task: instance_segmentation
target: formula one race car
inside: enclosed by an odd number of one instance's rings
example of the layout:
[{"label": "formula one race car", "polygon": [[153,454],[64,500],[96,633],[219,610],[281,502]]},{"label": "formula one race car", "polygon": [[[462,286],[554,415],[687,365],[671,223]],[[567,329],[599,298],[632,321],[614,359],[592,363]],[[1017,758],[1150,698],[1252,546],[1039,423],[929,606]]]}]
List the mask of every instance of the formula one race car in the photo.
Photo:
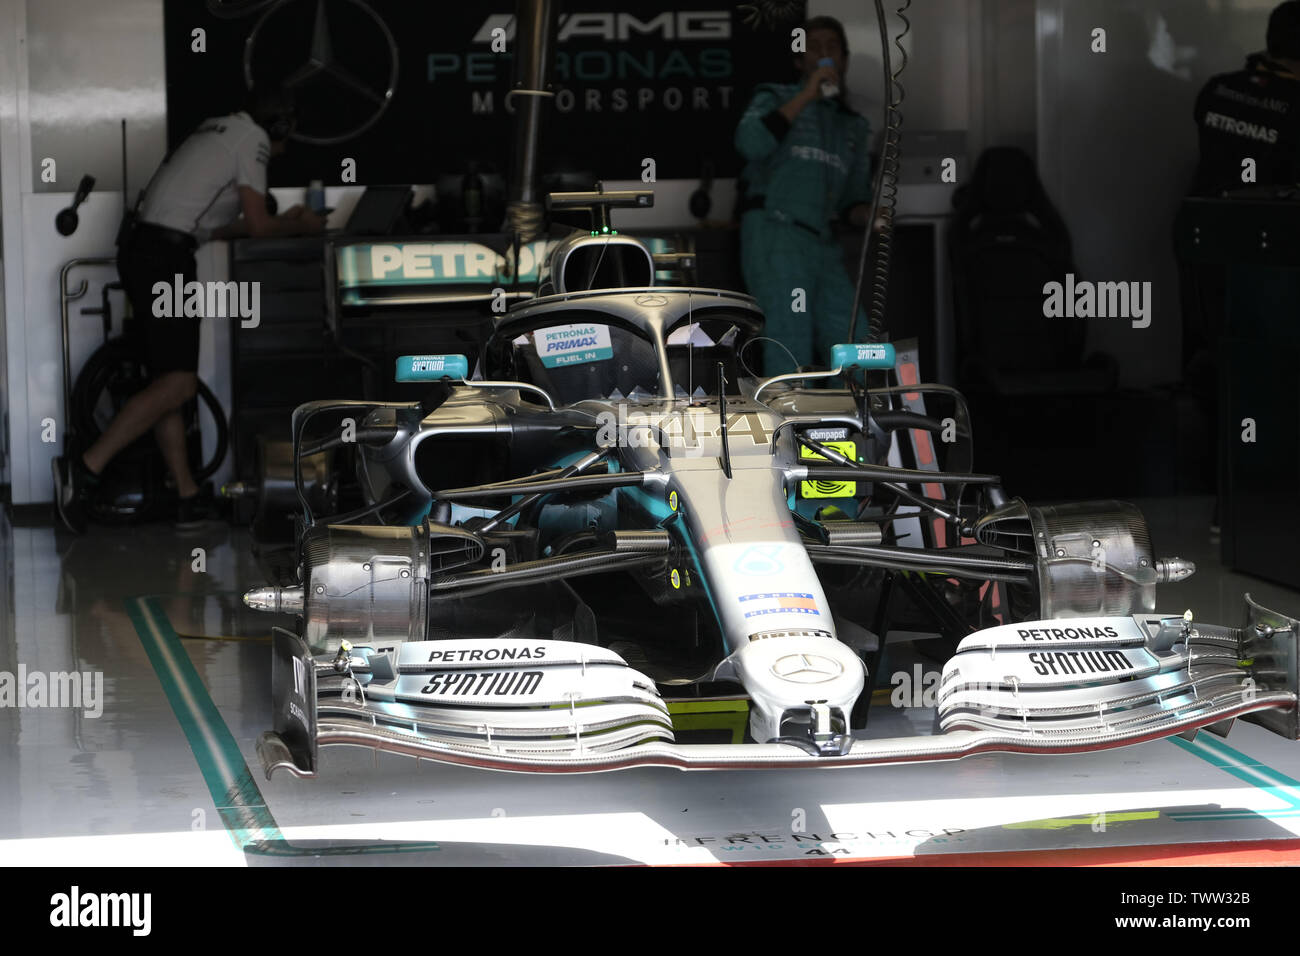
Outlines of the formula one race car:
[{"label": "formula one race car", "polygon": [[[996,476],[969,471],[970,428],[959,393],[915,380],[913,359],[886,342],[836,346],[829,369],[757,378],[747,371],[763,316],[751,297],[712,289],[655,287],[653,256],[632,237],[579,234],[555,248],[550,270],[557,292],[520,303],[499,318],[474,363],[457,354],[399,358],[397,379],[428,384],[421,402],[308,402],[293,414],[293,486],[299,509],[296,583],[249,590],[249,607],[298,614],[298,630],[274,629],[274,728],[258,744],[265,769],[314,775],[320,745],[349,744],[484,768],[547,772],[667,765],[686,769],[828,767],[951,758],[987,751],[1058,753],[1104,749],[1207,728],[1224,734],[1238,716],[1297,740],[1297,621],[1249,601],[1242,626],[1207,625],[1156,611],[1156,585],[1192,574],[1189,562],[1155,556],[1140,512],[1115,500],[1039,507],[1005,495]],[[946,643],[934,734],[882,739],[865,730],[887,637],[906,642],[910,633]],[[365,506],[344,515],[320,516],[316,474],[325,455],[353,456]],[[623,286],[589,288],[604,255],[619,255]]]}]

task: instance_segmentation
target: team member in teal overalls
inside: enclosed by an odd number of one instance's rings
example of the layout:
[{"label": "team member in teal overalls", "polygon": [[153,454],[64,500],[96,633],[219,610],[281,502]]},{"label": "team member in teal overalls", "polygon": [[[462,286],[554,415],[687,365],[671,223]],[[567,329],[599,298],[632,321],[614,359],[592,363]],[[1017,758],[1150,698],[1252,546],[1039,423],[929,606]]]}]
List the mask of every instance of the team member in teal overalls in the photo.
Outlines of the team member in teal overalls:
[{"label": "team member in teal overalls", "polygon": [[[741,208],[742,269],[748,288],[767,316],[766,333],[786,347],[800,366],[828,363],[831,345],[847,338],[854,287],[846,272],[839,243],[832,236],[831,219],[844,218],[857,227],[866,226],[871,190],[868,121],[845,105],[842,83],[849,52],[842,24],[830,17],[813,17],[805,23],[806,51],[794,59],[803,76],[803,83],[759,85],[736,130],[735,144],[747,162],[741,177],[746,186]],[[768,375],[794,370],[785,351],[769,342],[764,343],[764,372]],[[799,311],[794,289],[804,289],[804,311]],[[866,329],[865,310],[859,309],[858,329]],[[823,83],[839,90],[828,97]]]}]

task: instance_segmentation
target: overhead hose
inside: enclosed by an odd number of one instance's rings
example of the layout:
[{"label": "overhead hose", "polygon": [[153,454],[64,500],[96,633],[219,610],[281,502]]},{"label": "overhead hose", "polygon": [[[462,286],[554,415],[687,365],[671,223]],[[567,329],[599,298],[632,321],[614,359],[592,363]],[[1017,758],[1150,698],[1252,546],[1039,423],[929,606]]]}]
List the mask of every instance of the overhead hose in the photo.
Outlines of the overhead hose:
[{"label": "overhead hose", "polygon": [[[546,225],[546,210],[540,202],[511,201],[506,205],[504,231],[517,235],[519,242],[530,242],[540,236]],[[518,262],[518,254],[516,250],[515,264]]]},{"label": "overhead hose", "polygon": [[884,322],[891,262],[901,138],[902,113],[900,109],[905,93],[899,79],[908,62],[906,51],[901,41],[910,31],[910,22],[904,13],[910,8],[911,0],[903,0],[896,12],[905,27],[892,41],[899,51],[901,59],[897,70],[893,70],[889,48],[890,38],[882,0],[874,0],[881,42],[885,98],[884,131],[880,162],[877,166],[870,213],[860,255],[852,305],[848,342],[855,342],[858,312],[862,299],[862,289],[866,273],[867,255],[873,228],[878,218],[883,223],[876,240],[876,255],[872,281],[870,314],[867,342],[879,342],[884,332]]}]

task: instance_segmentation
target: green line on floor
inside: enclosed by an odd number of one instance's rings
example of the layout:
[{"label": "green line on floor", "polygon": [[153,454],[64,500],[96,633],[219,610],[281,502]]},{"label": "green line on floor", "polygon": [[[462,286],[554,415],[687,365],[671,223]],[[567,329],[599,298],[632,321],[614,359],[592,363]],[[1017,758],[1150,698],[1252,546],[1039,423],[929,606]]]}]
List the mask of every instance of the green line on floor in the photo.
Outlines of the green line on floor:
[{"label": "green line on floor", "polygon": [[1300,782],[1264,763],[1228,745],[1220,739],[1204,734],[1199,734],[1195,740],[1189,741],[1179,737],[1166,738],[1178,747],[1279,800],[1288,806],[1274,810],[1254,810],[1239,808],[1215,810],[1168,812],[1169,818],[1182,821],[1199,821],[1258,818],[1274,819],[1300,815]]},{"label": "green line on floor", "polygon": [[234,738],[193,665],[169,619],[155,597],[137,597],[126,600],[126,608],[168,700],[182,728],[221,819],[236,846],[244,852],[267,856],[339,856],[374,853],[429,852],[441,849],[436,842],[401,842],[325,847],[299,847],[289,843],[282,834]]},{"label": "green line on floor", "polygon": [[235,741],[179,641],[164,611],[153,598],[137,598],[127,601],[127,609],[146,652],[193,752],[221,819],[241,850],[252,843],[283,838]]}]

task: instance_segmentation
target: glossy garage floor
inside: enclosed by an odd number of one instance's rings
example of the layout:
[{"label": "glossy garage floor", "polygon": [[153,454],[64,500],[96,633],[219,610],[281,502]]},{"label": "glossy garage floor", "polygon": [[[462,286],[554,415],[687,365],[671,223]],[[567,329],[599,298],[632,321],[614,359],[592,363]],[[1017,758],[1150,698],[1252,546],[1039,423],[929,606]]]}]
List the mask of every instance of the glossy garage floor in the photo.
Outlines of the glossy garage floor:
[{"label": "glossy garage floor", "polygon": [[[167,527],[99,528],[76,540],[47,527],[16,527],[0,525],[0,564],[7,576],[0,594],[0,676],[38,672],[102,675],[102,693],[73,706],[0,706],[0,863],[271,865],[706,863],[766,860],[919,860],[937,854],[977,854],[986,861],[1300,860],[1300,746],[1241,723],[1225,741],[1202,732],[1195,741],[1160,741],[1116,752],[1070,757],[984,756],[954,763],[806,773],[693,773],[654,769],[587,776],[534,777],[447,767],[350,749],[327,749],[316,780],[263,779],[254,742],[269,723],[269,627],[273,619],[243,610],[239,594],[260,583],[244,532],[221,525],[181,537]],[[1209,500],[1143,501],[1158,553],[1192,558],[1200,570],[1188,583],[1163,588],[1160,610],[1231,623],[1241,620],[1241,592],[1288,613],[1300,615],[1300,593],[1221,570],[1209,534]],[[925,708],[895,709],[883,698],[872,713],[872,735],[928,734],[934,714]],[[901,655],[891,669],[910,668]]]}]

